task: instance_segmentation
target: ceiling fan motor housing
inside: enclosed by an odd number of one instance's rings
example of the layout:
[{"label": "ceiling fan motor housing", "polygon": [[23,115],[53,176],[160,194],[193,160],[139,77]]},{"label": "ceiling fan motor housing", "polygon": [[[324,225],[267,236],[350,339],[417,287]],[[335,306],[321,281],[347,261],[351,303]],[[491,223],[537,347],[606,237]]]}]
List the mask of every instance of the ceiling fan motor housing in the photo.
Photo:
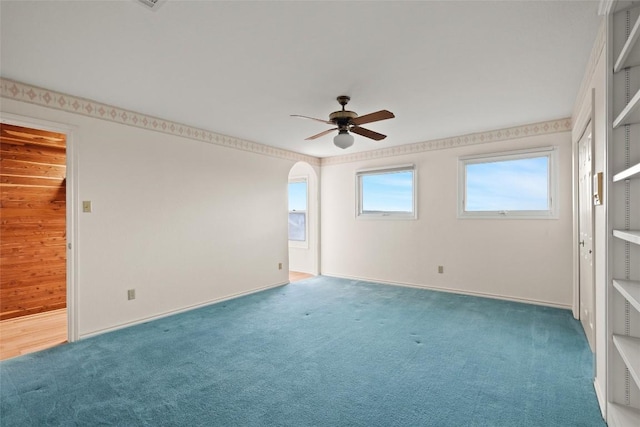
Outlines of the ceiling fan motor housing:
[{"label": "ceiling fan motor housing", "polygon": [[358,116],[355,112],[351,111],[341,110],[343,111],[337,111],[330,114],[329,120],[334,123],[340,128],[346,128],[350,123],[354,119],[358,117]]}]

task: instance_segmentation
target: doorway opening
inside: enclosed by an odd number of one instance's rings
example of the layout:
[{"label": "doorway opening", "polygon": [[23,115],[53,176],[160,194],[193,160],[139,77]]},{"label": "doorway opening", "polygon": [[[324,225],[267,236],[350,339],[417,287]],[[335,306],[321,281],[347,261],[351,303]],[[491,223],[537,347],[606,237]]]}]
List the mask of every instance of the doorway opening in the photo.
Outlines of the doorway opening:
[{"label": "doorway opening", "polygon": [[1,270],[0,285],[0,360],[40,350],[64,343],[68,341],[67,283],[67,134],[58,132],[0,123],[0,159],[2,166],[0,173],[1,204],[0,209]]},{"label": "doorway opening", "polygon": [[288,229],[289,263],[289,281],[291,282],[304,279],[318,274],[318,231],[319,227],[318,190],[318,181],[316,172],[311,165],[305,162],[298,162],[291,168],[288,178]]}]

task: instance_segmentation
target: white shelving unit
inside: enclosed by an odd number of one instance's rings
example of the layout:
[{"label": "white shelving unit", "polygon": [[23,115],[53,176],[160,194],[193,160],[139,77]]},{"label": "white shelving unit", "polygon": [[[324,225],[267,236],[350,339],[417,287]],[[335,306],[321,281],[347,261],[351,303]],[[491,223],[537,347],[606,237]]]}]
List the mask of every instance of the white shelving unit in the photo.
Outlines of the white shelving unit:
[{"label": "white shelving unit", "polygon": [[640,163],[626,169],[616,174],[613,178],[613,182],[618,182],[631,179],[640,178]]},{"label": "white shelving unit", "polygon": [[619,279],[614,279],[613,284],[614,288],[640,313],[640,281],[634,281]]},{"label": "white shelving unit", "polygon": [[634,65],[629,62],[631,52],[632,52],[635,45],[640,34],[640,19],[634,25],[618,57],[614,66],[614,74],[626,68]]},{"label": "white shelving unit", "polygon": [[613,236],[625,241],[638,245],[640,245],[640,231],[632,230],[613,230]]},{"label": "white shelving unit", "polygon": [[610,415],[608,423],[609,423],[609,426],[637,426],[638,416],[640,416],[637,411],[626,406],[613,403],[609,407]]},{"label": "white shelving unit", "polygon": [[620,114],[616,118],[613,124],[613,127],[616,128],[623,125],[636,123],[640,121],[640,102],[640,91],[638,91]]},{"label": "white shelving unit", "polygon": [[640,42],[640,2],[625,3],[625,10],[615,11],[608,17],[611,30],[607,44],[613,53],[611,78],[611,89],[608,101],[612,107],[614,116],[610,126],[607,154],[608,158],[607,178],[609,184],[606,204],[610,237],[607,248],[609,283],[607,289],[607,383],[607,421],[610,426],[640,426],[640,267],[640,202],[639,198],[640,174]]},{"label": "white shelving unit", "polygon": [[614,344],[625,363],[630,374],[637,386],[640,386],[640,338],[636,338],[625,336],[613,335],[613,340]]}]

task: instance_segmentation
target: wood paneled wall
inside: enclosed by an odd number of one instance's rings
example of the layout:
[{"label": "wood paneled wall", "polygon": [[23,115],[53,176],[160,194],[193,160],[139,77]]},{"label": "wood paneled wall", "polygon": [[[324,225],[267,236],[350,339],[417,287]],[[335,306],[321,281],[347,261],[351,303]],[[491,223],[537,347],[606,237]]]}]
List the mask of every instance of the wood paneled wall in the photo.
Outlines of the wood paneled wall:
[{"label": "wood paneled wall", "polygon": [[66,135],[2,124],[0,128],[0,248],[0,320],[12,318],[66,307]]}]

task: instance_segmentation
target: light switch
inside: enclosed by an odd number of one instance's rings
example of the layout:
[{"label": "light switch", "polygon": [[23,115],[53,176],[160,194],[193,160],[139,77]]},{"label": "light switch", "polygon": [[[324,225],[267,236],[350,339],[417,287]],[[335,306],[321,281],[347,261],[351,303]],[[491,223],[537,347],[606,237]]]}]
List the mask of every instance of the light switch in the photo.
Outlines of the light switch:
[{"label": "light switch", "polygon": [[92,212],[92,206],[91,201],[83,201],[82,204],[82,208],[84,213],[88,213]]}]

